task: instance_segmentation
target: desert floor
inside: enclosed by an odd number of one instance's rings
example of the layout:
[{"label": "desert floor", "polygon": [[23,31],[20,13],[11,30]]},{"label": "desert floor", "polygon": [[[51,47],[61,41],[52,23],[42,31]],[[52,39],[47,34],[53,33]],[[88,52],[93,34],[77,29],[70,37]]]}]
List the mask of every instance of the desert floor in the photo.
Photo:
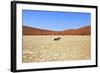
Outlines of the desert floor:
[{"label": "desert floor", "polygon": [[[23,39],[23,55],[22,53],[23,57],[22,55],[23,59],[23,63],[38,62],[43,62],[58,61],[62,61],[77,60],[86,60],[91,59],[90,52],[91,54],[90,49],[90,42],[91,42],[90,38],[91,40],[90,36],[70,36],[62,35],[64,36],[58,35],[49,35],[33,36],[25,36],[24,34]],[[59,37],[61,37],[61,39],[57,41],[53,41],[55,40],[53,39]]]}]

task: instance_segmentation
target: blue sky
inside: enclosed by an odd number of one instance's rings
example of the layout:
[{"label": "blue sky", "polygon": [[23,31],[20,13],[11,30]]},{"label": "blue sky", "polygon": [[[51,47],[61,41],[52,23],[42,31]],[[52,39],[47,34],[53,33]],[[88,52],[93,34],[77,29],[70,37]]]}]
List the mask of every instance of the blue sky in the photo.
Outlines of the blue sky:
[{"label": "blue sky", "polygon": [[68,29],[76,29],[81,27],[90,25],[91,23],[90,19],[91,21],[91,14],[90,13],[86,13],[72,12],[61,12],[49,11],[45,11],[31,10],[23,10],[23,16],[22,17],[23,21],[23,25],[37,28],[45,29],[49,30],[60,31]]}]

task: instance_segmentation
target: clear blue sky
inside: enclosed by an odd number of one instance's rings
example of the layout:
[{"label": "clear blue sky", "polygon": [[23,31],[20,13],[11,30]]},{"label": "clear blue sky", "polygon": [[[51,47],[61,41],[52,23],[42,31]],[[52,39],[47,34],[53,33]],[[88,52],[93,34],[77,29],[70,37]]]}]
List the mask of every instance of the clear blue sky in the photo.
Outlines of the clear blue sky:
[{"label": "clear blue sky", "polygon": [[91,24],[91,14],[90,13],[86,13],[72,12],[59,12],[45,11],[30,10],[23,10],[23,18],[22,16],[23,21],[23,25],[37,28],[45,29],[49,30],[60,31],[68,29],[75,29],[79,28],[83,26],[87,26]]}]

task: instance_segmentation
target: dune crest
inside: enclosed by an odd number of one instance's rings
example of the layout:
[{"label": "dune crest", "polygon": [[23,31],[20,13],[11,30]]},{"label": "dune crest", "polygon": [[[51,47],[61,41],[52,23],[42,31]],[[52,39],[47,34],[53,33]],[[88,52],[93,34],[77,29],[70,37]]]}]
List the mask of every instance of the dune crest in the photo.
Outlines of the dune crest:
[{"label": "dune crest", "polygon": [[23,35],[90,35],[91,33],[91,26],[87,26],[81,27],[77,29],[70,29],[62,31],[55,31],[42,29],[36,28],[25,26],[23,26]]}]

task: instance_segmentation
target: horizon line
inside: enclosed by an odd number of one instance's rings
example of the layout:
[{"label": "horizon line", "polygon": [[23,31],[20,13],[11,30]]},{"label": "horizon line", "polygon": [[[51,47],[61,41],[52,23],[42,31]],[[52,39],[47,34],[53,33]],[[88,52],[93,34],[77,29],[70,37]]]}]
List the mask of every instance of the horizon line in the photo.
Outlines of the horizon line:
[{"label": "horizon line", "polygon": [[92,25],[82,26],[78,28],[70,28],[72,29],[68,28],[70,29],[58,30],[53,30],[40,28],[28,26],[26,25],[21,25],[23,26],[31,28],[41,29],[42,30],[53,31],[60,31],[71,30],[75,30],[79,29],[83,27],[87,27]]}]

